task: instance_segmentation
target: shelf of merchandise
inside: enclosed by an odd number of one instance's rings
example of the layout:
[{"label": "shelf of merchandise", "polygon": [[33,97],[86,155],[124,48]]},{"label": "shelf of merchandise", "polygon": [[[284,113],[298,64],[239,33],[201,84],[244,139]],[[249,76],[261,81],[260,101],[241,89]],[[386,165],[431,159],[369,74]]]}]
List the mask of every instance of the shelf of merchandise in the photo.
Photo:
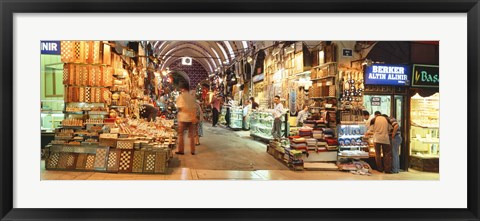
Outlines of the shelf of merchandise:
[{"label": "shelf of merchandise", "polygon": [[311,80],[311,81],[315,81],[320,80],[331,78],[335,78],[337,76],[332,75],[330,76],[326,76],[318,78],[312,79]]},{"label": "shelf of merchandise", "polygon": [[[340,124],[337,125],[337,131],[339,143],[338,150],[338,159],[343,159],[347,158],[352,159],[366,159],[370,158],[370,153],[362,150],[370,147],[367,145],[340,145],[340,139],[351,139],[349,138],[358,139],[363,139],[366,128],[364,128],[365,126],[364,122],[345,122],[345,121]],[[360,128],[358,132],[350,133],[347,132],[349,131],[344,131],[349,134],[345,134],[339,135],[341,134],[340,132],[341,128],[346,128],[355,127],[353,126]],[[360,155],[351,155],[343,151],[360,151],[364,154]],[[342,170],[345,170],[341,168],[343,167],[338,167]],[[340,162],[337,163],[340,164]]]},{"label": "shelf of merchandise", "polygon": [[324,99],[333,98],[337,98],[334,96],[324,96],[320,97],[310,97],[310,99],[315,99],[313,100],[318,99]]},{"label": "shelf of merchandise", "polygon": [[337,64],[337,62],[330,62],[322,64],[321,64],[317,66],[312,67],[312,69],[319,69],[327,67],[331,65]]}]

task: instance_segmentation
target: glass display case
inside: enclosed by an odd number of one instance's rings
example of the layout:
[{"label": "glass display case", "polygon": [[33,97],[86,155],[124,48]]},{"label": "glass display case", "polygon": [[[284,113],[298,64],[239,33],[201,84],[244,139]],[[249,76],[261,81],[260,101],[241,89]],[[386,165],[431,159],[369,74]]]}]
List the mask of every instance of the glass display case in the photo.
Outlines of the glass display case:
[{"label": "glass display case", "polygon": [[422,158],[439,158],[440,151],[439,146],[439,92],[429,97],[421,97],[418,93],[411,98],[411,116],[410,139],[410,155]]},{"label": "glass display case", "polygon": [[338,154],[339,158],[369,158],[369,146],[368,142],[364,139],[364,135],[366,131],[365,123],[361,122],[356,123],[342,124],[337,125],[338,140],[339,146],[339,152]]},{"label": "glass display case", "polygon": [[64,103],[63,100],[43,100],[42,102],[41,115],[41,130],[44,131],[48,132],[52,132],[61,125],[62,120],[66,117],[65,116],[63,112],[64,107]]},{"label": "glass display case", "polygon": [[[253,137],[270,140],[268,139],[273,139],[272,132],[273,125],[274,121],[274,119],[270,111],[253,111],[250,115],[250,135]],[[282,121],[282,134],[286,134],[286,130],[288,129],[285,122],[286,121]],[[286,115],[282,116],[283,120],[284,120],[284,119]]]},{"label": "glass display case", "polygon": [[226,125],[226,118],[227,108],[226,106],[222,106],[219,115],[218,123],[222,125]]},{"label": "glass display case", "polygon": [[230,111],[230,128],[235,129],[242,129],[243,127],[243,108],[239,107],[232,107]]}]

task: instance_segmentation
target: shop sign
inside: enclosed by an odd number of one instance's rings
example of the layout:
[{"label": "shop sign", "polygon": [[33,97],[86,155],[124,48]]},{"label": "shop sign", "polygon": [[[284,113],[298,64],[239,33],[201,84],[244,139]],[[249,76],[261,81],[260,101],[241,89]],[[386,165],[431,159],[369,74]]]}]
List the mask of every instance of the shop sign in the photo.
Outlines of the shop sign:
[{"label": "shop sign", "polygon": [[371,106],[381,106],[381,97],[371,97]]},{"label": "shop sign", "polygon": [[371,66],[367,66],[365,70],[365,84],[370,85],[381,85],[402,86],[408,86],[410,83],[411,71],[408,65],[403,65],[381,64],[372,64]]},{"label": "shop sign", "polygon": [[264,74],[263,73],[258,75],[253,76],[252,80],[253,80],[254,83],[261,81],[265,80],[264,79]]},{"label": "shop sign", "polygon": [[343,56],[346,57],[352,57],[353,55],[353,50],[351,49],[343,49]]},{"label": "shop sign", "polygon": [[413,73],[412,86],[415,87],[438,87],[439,85],[439,66],[437,65],[426,65],[414,64],[413,67]]},{"label": "shop sign", "polygon": [[60,55],[61,53],[61,45],[60,41],[41,41],[41,54],[55,54]]}]

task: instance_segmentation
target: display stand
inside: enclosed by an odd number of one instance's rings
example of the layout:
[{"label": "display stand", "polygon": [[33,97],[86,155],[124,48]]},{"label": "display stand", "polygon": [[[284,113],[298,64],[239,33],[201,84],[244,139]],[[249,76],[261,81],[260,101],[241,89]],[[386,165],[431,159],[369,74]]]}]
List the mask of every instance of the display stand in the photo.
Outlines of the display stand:
[{"label": "display stand", "polygon": [[[271,112],[265,111],[266,112],[260,111],[253,111],[250,116],[250,136],[254,138],[262,141],[267,142],[272,139],[273,139],[272,132],[273,127],[274,119]],[[282,137],[287,137],[289,128],[287,119],[289,114],[284,114],[284,120],[282,123]]]}]

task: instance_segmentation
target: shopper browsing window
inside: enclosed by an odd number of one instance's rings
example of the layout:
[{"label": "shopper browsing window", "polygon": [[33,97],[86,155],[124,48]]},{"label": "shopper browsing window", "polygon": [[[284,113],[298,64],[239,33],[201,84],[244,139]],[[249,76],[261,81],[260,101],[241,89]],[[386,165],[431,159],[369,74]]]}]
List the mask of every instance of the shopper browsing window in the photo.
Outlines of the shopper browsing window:
[{"label": "shopper browsing window", "polygon": [[283,106],[280,101],[280,95],[279,97],[278,95],[274,97],[274,108],[272,113],[274,117],[274,122],[273,126],[272,133],[274,139],[278,139],[281,138],[281,129],[282,119],[281,119],[284,113]]},{"label": "shopper browsing window", "polygon": [[[373,140],[375,144],[375,159],[378,171],[388,173],[392,173],[392,148],[390,144],[389,129],[390,124],[388,119],[383,116],[381,116],[380,112],[376,111],[375,113],[376,117],[371,121],[371,127],[369,133],[373,133]],[[382,152],[383,154],[383,163],[382,160]]]},{"label": "shopper browsing window", "polygon": [[188,91],[189,87],[187,83],[181,83],[180,88],[181,93],[177,99],[176,104],[178,111],[178,137],[179,141],[178,146],[178,151],[174,153],[177,154],[184,155],[184,133],[185,129],[188,129],[188,133],[190,140],[190,150],[192,155],[195,155],[195,145],[194,141],[195,133],[195,125],[197,121],[196,115],[197,111],[195,99]]},{"label": "shopper browsing window", "polygon": [[300,111],[299,111],[297,116],[296,123],[297,127],[299,127],[303,126],[303,122],[308,118],[309,114],[308,109],[309,109],[307,105],[305,105],[303,109]]}]

